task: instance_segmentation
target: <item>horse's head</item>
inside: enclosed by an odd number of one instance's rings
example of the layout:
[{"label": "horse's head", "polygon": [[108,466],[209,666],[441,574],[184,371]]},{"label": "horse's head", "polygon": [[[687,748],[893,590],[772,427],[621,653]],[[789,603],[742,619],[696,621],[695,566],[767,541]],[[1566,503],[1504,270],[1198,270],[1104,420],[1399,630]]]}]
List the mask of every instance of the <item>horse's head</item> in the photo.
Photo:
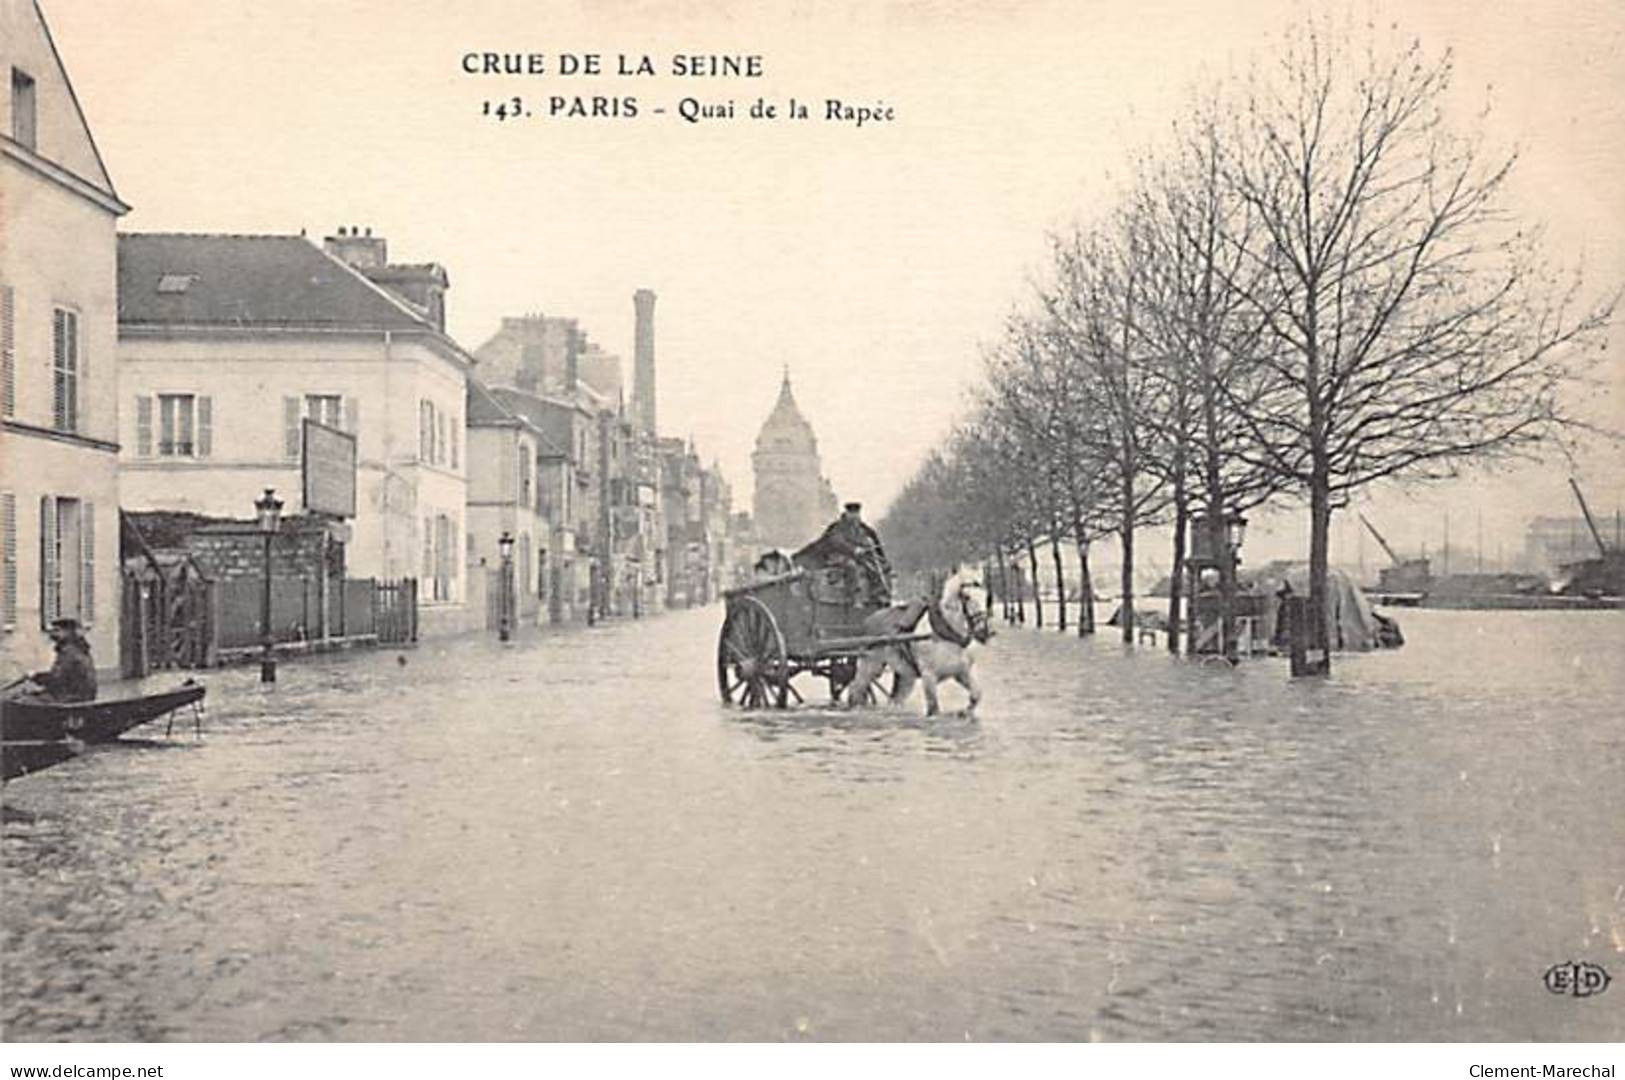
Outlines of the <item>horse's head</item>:
[{"label": "horse's head", "polygon": [[992,635],[988,612],[987,595],[985,587],[978,577],[961,571],[950,576],[944,584],[940,605],[945,612],[951,612],[962,619],[971,637],[977,641],[986,643]]}]

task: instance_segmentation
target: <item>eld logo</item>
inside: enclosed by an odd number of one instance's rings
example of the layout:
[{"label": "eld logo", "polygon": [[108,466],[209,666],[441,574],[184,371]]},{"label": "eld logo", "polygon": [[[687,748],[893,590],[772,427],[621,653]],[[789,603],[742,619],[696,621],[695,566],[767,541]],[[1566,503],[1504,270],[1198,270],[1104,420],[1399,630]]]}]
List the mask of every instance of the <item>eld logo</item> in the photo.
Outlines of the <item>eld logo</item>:
[{"label": "eld logo", "polygon": [[1555,994],[1586,998],[1602,993],[1610,983],[1611,977],[1604,968],[1599,965],[1586,962],[1571,961],[1554,965],[1545,972],[1543,980],[1548,991]]}]

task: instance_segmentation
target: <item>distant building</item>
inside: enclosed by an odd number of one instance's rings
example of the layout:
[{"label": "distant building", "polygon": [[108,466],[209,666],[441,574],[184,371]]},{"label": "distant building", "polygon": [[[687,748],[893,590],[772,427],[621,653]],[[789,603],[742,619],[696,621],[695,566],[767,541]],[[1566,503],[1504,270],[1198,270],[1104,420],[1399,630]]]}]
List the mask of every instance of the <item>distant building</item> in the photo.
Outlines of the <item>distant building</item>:
[{"label": "distant building", "polygon": [[492,387],[487,391],[502,408],[524,420],[542,433],[538,489],[548,530],[542,573],[546,590],[545,605],[549,622],[586,618],[594,596],[594,539],[599,523],[599,426],[594,412],[581,402],[529,393],[508,387]]},{"label": "distant building", "polygon": [[548,597],[559,583],[547,579],[553,541],[551,524],[546,514],[556,501],[548,499],[548,463],[563,458],[563,451],[554,446],[538,424],[505,407],[489,389],[470,379],[467,399],[468,557],[470,575],[483,572],[488,598],[488,621],[501,616],[495,589],[502,585],[499,539],[504,533],[513,539],[510,602],[516,624],[544,622],[548,620]]},{"label": "distant building", "polygon": [[187,511],[218,517],[245,517],[262,489],[275,488],[288,514],[301,513],[301,434],[306,417],[349,432],[358,439],[357,513],[347,529],[337,529],[350,574],[363,577],[418,578],[425,634],[463,628],[466,484],[464,437],[466,381],[473,359],[443,332],[445,272],[434,264],[390,265],[382,238],[343,228],[320,249],[304,237],[129,233],[119,238],[119,358],[122,386],[120,481],[126,508]]},{"label": "distant building", "polygon": [[117,370],[116,363],[116,220],[128,210],[114,190],[38,5],[24,0],[0,3],[0,92],[6,105],[0,117],[0,666],[9,676],[49,666],[53,648],[42,630],[58,617],[74,617],[84,625],[98,665],[117,666],[120,605]]},{"label": "distant building", "polygon": [[[1524,556],[1526,568],[1550,575],[1566,565],[1598,557],[1600,552],[1584,516],[1538,516],[1529,521],[1525,533]],[[1611,531],[1615,523],[1613,518],[1598,522],[1604,541],[1614,546],[1618,541]]]},{"label": "distant building", "polygon": [[787,370],[775,406],[758,434],[752,458],[755,481],[753,507],[755,542],[758,551],[771,546],[793,551],[815,538],[837,513],[837,501],[829,481],[823,476],[816,436],[795,401]]},{"label": "distant building", "polygon": [[554,396],[588,394],[598,407],[613,408],[624,393],[620,359],[590,341],[576,319],[533,314],[504,318],[497,332],[476,350],[481,380],[490,386],[506,386],[529,393]]}]

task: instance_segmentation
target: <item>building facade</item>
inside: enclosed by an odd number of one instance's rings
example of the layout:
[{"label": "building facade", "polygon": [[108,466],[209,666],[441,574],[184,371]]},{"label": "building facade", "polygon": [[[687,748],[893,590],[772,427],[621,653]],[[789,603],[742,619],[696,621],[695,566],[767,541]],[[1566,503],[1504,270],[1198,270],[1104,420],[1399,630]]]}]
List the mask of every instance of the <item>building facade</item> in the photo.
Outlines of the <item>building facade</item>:
[{"label": "building facade", "polygon": [[837,501],[829,481],[823,476],[816,436],[794,398],[789,376],[786,370],[777,401],[759,433],[752,456],[755,486],[753,504],[754,541],[759,551],[774,547],[792,551],[815,539],[837,512]]},{"label": "building facade", "polygon": [[82,622],[99,668],[116,668],[120,603],[118,466],[119,412],[116,342],[116,220],[129,209],[115,192],[38,5],[25,0],[0,4],[0,74],[5,111],[0,116],[0,665],[8,677],[49,665],[53,650],[43,631],[58,616]]},{"label": "building facade", "polygon": [[546,619],[553,622],[587,618],[596,587],[594,543],[599,517],[598,463],[601,437],[595,413],[580,401],[538,395],[506,387],[491,387],[486,390],[499,406],[539,432],[538,492],[547,538],[541,557]]},{"label": "building facade", "polygon": [[468,489],[467,522],[468,561],[470,578],[483,573],[486,591],[503,586],[499,539],[505,534],[513,538],[512,563],[507,580],[509,610],[517,623],[538,624],[548,620],[548,594],[557,584],[547,580],[553,529],[547,515],[549,502],[544,493],[546,461],[560,457],[538,426],[503,406],[486,387],[470,379],[466,412]]},{"label": "building facade", "polygon": [[344,228],[321,249],[303,237],[129,233],[119,239],[119,360],[122,383],[120,481],[124,506],[145,510],[184,510],[217,517],[243,517],[264,488],[275,488],[287,514],[301,513],[301,427],[306,418],[350,432],[358,442],[356,515],[346,526],[334,528],[351,576],[416,579],[425,634],[461,629],[466,545],[465,396],[472,358],[443,332],[445,272],[430,264],[400,267],[389,265],[382,239]]}]

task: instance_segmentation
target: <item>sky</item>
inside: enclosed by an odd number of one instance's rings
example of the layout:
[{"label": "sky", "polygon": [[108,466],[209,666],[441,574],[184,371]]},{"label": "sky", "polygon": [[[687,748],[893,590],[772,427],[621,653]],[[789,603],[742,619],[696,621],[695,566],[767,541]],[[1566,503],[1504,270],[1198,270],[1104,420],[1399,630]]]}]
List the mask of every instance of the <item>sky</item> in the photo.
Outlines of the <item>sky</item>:
[{"label": "sky", "polygon": [[[1434,50],[1453,49],[1462,106],[1492,105],[1482,127],[1490,145],[1520,149],[1511,195],[1518,210],[1547,229],[1548,250],[1603,292],[1625,284],[1625,29],[1619,3],[1492,5],[1453,1],[1328,7],[1277,0],[1082,2],[709,3],[362,0],[354,3],[43,0],[43,7],[119,194],[134,207],[124,230],[328,235],[341,225],[371,227],[398,261],[441,263],[450,273],[449,331],[472,351],[512,314],[571,315],[630,368],[633,291],[655,289],[661,433],[694,437],[704,458],[720,461],[742,509],[750,502],[749,453],[787,367],[837,493],[880,512],[964,408],[984,350],[1041,274],[1048,234],[1105,212],[1133,152],[1168,129],[1201,81],[1243,69],[1304,11],[1395,23]],[[1438,548],[1444,517],[1456,521],[1456,544],[1482,526],[1502,547],[1517,544],[1529,514],[1574,512],[1564,477],[1575,471],[1599,514],[1625,505],[1625,456],[1616,451],[1416,492],[1377,491],[1367,509],[1400,549]],[[1587,398],[1599,420],[1625,429],[1625,363],[1615,349]],[[679,77],[670,69],[675,56],[760,56],[760,78]],[[1303,513],[1256,520],[1248,543],[1261,557],[1301,549]],[[461,69],[466,53],[543,53],[545,75],[471,76]],[[551,96],[637,97],[637,117],[548,117]],[[829,98],[894,114],[863,126],[822,119]],[[806,121],[750,119],[751,102],[810,102]],[[608,74],[567,77],[557,69],[560,54],[598,53]],[[736,117],[688,123],[677,114],[685,96],[712,109],[732,100]],[[621,53],[654,60],[656,77],[613,75]],[[518,94],[532,116],[498,121],[480,112]]]}]

